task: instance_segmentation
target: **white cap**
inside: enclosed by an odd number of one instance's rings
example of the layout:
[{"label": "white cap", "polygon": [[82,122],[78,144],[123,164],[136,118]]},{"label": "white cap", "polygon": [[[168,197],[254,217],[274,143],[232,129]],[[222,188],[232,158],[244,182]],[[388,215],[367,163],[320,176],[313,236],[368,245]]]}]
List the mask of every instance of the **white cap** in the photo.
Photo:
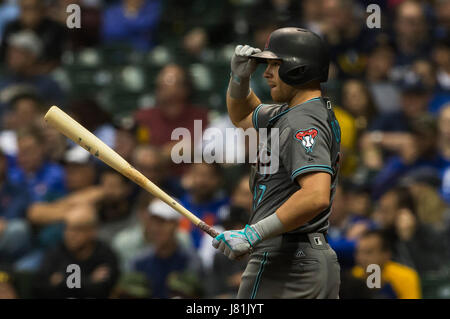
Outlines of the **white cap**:
[{"label": "white cap", "polygon": [[64,160],[68,163],[84,164],[89,162],[90,153],[80,146],[76,145],[65,152],[64,156]]},{"label": "white cap", "polygon": [[166,220],[179,220],[180,218],[180,214],[171,207],[159,199],[154,199],[150,204],[148,207],[148,211],[150,215],[159,217]]},{"label": "white cap", "polygon": [[41,39],[32,31],[25,30],[12,34],[8,39],[8,45],[24,49],[31,52],[39,57],[41,54],[43,49],[43,45]]}]

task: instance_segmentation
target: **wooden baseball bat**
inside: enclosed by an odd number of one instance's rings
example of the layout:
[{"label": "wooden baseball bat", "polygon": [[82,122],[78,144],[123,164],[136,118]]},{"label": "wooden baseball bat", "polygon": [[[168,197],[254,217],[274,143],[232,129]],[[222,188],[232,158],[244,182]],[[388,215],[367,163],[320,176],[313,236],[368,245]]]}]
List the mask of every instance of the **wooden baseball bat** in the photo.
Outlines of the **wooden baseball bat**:
[{"label": "wooden baseball bat", "polygon": [[55,128],[61,133],[76,143],[111,167],[137,184],[156,197],[160,199],[181,214],[187,218],[195,225],[204,231],[212,237],[216,237],[219,233],[181,205],[132,166],[118,154],[93,134],[56,106],[52,106],[48,111],[44,117],[45,121]]}]

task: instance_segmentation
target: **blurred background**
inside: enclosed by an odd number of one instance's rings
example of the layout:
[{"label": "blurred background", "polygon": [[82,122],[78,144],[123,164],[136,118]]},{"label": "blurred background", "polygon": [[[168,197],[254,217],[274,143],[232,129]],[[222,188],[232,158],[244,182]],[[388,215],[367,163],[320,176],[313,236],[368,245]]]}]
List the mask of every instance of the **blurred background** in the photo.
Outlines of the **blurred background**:
[{"label": "blurred background", "polygon": [[[230,261],[211,247],[211,240],[170,209],[43,123],[43,115],[51,105],[58,105],[201,219],[221,230],[243,228],[252,212],[252,196],[248,183],[249,164],[174,164],[170,158],[173,128],[186,127],[192,134],[193,146],[201,148],[201,139],[194,136],[194,119],[202,120],[203,130],[211,127],[223,130],[233,127],[226,113],[225,98],[234,46],[242,43],[262,48],[270,32],[287,25],[307,28],[321,35],[330,46],[332,61],[329,80],[322,89],[331,98],[341,127],[343,160],[328,233],[330,245],[336,250],[342,268],[340,297],[345,298],[450,298],[450,1],[274,0],[0,0],[0,298],[234,298],[247,261]],[[252,88],[262,101],[270,103],[269,89],[262,78],[262,65],[252,78]],[[376,2],[381,8],[381,28],[368,29],[366,6]],[[368,264],[381,265],[381,288],[369,289],[366,282]],[[81,28],[68,28],[66,23],[75,21],[67,6],[76,3],[81,9]],[[77,284],[76,273],[66,268],[75,263],[81,269],[80,288],[68,289],[68,283]],[[246,148],[234,140],[226,140],[223,153]]]}]

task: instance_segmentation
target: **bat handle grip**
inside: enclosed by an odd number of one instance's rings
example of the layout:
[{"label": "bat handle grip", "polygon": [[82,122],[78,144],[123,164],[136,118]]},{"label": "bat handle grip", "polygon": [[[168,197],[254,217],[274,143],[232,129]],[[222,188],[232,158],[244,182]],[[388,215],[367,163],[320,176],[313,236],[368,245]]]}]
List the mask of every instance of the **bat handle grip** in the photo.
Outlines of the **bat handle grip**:
[{"label": "bat handle grip", "polygon": [[213,238],[217,237],[220,234],[215,229],[205,223],[206,222],[201,221],[197,226],[202,230],[208,234]]}]

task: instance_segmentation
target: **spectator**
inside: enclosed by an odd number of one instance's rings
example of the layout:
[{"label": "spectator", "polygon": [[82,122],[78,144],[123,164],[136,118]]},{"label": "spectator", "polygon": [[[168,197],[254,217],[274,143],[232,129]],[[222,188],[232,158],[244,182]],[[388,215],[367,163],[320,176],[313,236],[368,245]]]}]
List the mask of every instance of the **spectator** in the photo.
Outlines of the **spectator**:
[{"label": "spectator", "polygon": [[180,198],[184,195],[184,191],[180,184],[179,180],[169,175],[167,158],[162,155],[160,150],[158,147],[149,145],[140,145],[134,150],[132,162],[136,168],[140,172],[155,184],[167,193],[176,198]]},{"label": "spectator", "polygon": [[113,148],[115,139],[115,129],[111,123],[112,121],[110,114],[103,109],[93,98],[85,98],[83,99],[76,99],[70,103],[69,108],[71,115],[81,124],[87,129],[103,141],[104,143]]},{"label": "spectator", "polygon": [[[220,165],[216,163],[209,164],[207,163],[193,163],[186,174],[185,179],[187,184],[187,194],[181,198],[181,204],[190,211],[195,213],[201,220],[210,225],[214,225],[218,222],[221,211],[227,207],[229,203],[229,199],[220,188],[221,184],[222,174]],[[194,245],[197,249],[200,245],[202,237],[207,235],[197,227],[193,227],[191,222],[184,217],[181,221],[181,229],[190,233]]]},{"label": "spectator", "polygon": [[[42,65],[37,58],[42,54],[43,46],[41,39],[33,32],[28,30],[23,30],[12,34],[8,36],[7,41],[8,45],[5,52],[5,59],[6,73],[0,82],[0,95],[6,99],[20,89],[24,87],[31,87],[35,89],[40,97],[44,97],[44,102],[50,104],[62,105],[64,94],[62,90],[57,83],[52,78],[45,74],[41,74],[40,69]],[[3,112],[5,106],[3,102],[0,105],[0,111]]]},{"label": "spectator", "polygon": [[378,208],[374,211],[374,219],[382,229],[384,229],[392,246],[392,259],[416,270],[420,276],[424,276],[427,272],[432,271],[439,270],[444,264],[443,260],[448,259],[448,248],[443,237],[429,226],[421,223],[417,216],[416,203],[410,191],[406,187],[399,186],[386,193],[380,200]]},{"label": "spectator", "polygon": [[391,260],[391,252],[388,241],[380,231],[369,231],[362,235],[358,242],[356,255],[357,265],[352,270],[353,277],[364,279],[371,273],[366,273],[368,265],[378,265],[381,270],[381,288],[377,288],[377,298],[398,299],[421,299],[421,293],[420,280],[417,273],[411,268],[395,262]]},{"label": "spectator", "polygon": [[45,110],[41,98],[32,90],[25,90],[14,95],[9,103],[9,110],[5,113],[3,126],[5,129],[0,134],[0,139],[2,143],[1,147],[5,153],[14,157],[17,153],[17,136],[16,132],[25,129],[34,125],[38,122],[38,119],[43,116]]},{"label": "spectator", "polygon": [[77,51],[84,48],[97,46],[100,42],[101,15],[100,5],[92,1],[76,0],[56,0],[48,10],[49,12],[49,17],[60,24],[66,25],[69,15],[67,9],[69,5],[76,5],[80,6],[80,16],[81,28],[68,28],[66,32],[67,48],[72,51]]},{"label": "spectator", "polygon": [[[349,133],[353,135],[351,137],[347,136],[346,139],[352,139],[352,142],[345,142],[343,149],[343,157],[344,159],[342,163],[343,175],[348,176],[355,171],[357,162],[356,153],[358,152],[356,142],[370,125],[376,115],[376,111],[373,99],[367,87],[363,81],[353,79],[345,81],[342,88],[342,108],[350,114],[352,118],[352,125],[343,125],[344,133]],[[338,109],[338,119],[343,117],[342,111]]]},{"label": "spectator", "polygon": [[417,170],[426,168],[433,170],[437,173],[440,169],[442,165],[436,150],[437,142],[436,140],[437,134],[436,124],[434,119],[430,117],[425,117],[417,119],[413,125],[411,133],[392,135],[397,138],[390,141],[385,144],[390,146],[395,155],[389,158],[380,172],[376,175],[372,184],[372,196],[377,199],[390,188],[398,184],[401,178]]},{"label": "spectator", "polygon": [[420,117],[427,113],[430,96],[430,92],[418,75],[414,73],[411,73],[400,82],[402,91],[401,100],[401,110],[398,112],[386,114],[382,114],[376,118],[369,128],[372,132],[377,130],[385,132],[406,131],[410,130],[411,121]]},{"label": "spectator", "polygon": [[167,298],[169,293],[168,286],[168,278],[171,273],[176,272],[193,271],[198,277],[201,272],[201,266],[198,257],[193,250],[188,250],[178,243],[176,232],[177,233],[180,214],[164,203],[160,200],[156,199],[151,202],[149,209],[150,217],[148,221],[149,235],[153,244],[149,251],[141,256],[137,257],[133,263],[133,271],[141,272],[145,274],[149,280],[153,298]]},{"label": "spectator", "polygon": [[124,0],[119,4],[112,5],[103,12],[102,37],[104,43],[112,43],[116,42],[128,44],[135,49],[145,51],[151,49],[154,45],[155,30],[159,22],[161,9],[161,2],[158,0]]},{"label": "spectator", "polygon": [[437,25],[435,28],[435,35],[437,38],[441,38],[445,37],[449,35],[450,27],[450,4],[448,1],[444,0],[439,0],[434,3],[434,10],[433,10],[437,16]]},{"label": "spectator", "polygon": [[395,52],[391,46],[385,44],[375,47],[369,54],[367,64],[365,79],[367,82],[368,87],[373,97],[376,108],[379,113],[387,113],[400,111],[400,93],[398,88],[392,79],[391,75],[395,57]]},{"label": "spectator", "polygon": [[[201,120],[202,129],[206,129],[208,124],[207,111],[203,109],[193,106],[190,101],[191,90],[189,82],[188,76],[181,66],[173,64],[169,64],[163,68],[157,76],[156,99],[156,107],[149,109],[141,110],[136,113],[136,120],[140,127],[140,142],[147,143],[161,147],[164,155],[169,158],[174,145],[181,142],[171,140],[172,132],[177,128],[185,128],[190,132],[191,140],[182,142],[187,144],[186,149],[193,151],[196,143],[202,140],[194,140],[194,120]],[[181,165],[174,165],[170,168],[179,176],[187,166]]]},{"label": "spectator", "polygon": [[359,185],[347,182],[338,185],[333,203],[333,213],[330,218],[329,241],[331,247],[335,250],[342,269],[347,269],[354,265],[354,254],[357,240],[364,232],[375,228],[374,224],[367,214],[368,207],[370,202],[370,198],[364,188]]},{"label": "spectator", "polygon": [[323,25],[322,29],[323,35],[330,47],[330,54],[332,63],[336,66],[339,77],[342,78],[362,76],[365,70],[368,52],[375,42],[375,35],[378,33],[364,27],[367,25],[362,21],[362,15],[357,14],[356,6],[354,0],[323,0],[322,13],[323,11]]},{"label": "spectator", "polygon": [[420,2],[413,0],[407,0],[402,2],[396,7],[395,14],[395,19],[393,24],[394,30],[394,37],[396,53],[396,60],[393,72],[394,79],[398,80],[403,78],[414,61],[419,58],[426,58],[430,49],[429,44],[429,38],[426,16],[424,8]]},{"label": "spectator", "polygon": [[22,185],[16,185],[11,183],[7,177],[7,159],[0,151],[0,260],[12,262],[26,252],[27,248],[30,248],[30,239],[31,231],[25,217],[25,213],[30,200],[27,188]]},{"label": "spectator", "polygon": [[[47,252],[44,258],[42,266],[37,275],[39,279],[34,281],[35,287],[35,296],[42,298],[107,298],[110,294],[115,284],[119,274],[117,259],[115,255],[107,245],[97,239],[97,225],[98,227],[97,213],[94,207],[86,205],[80,205],[66,212],[65,224],[64,241],[61,245]],[[70,289],[66,283],[67,278],[70,274],[67,269],[69,265],[78,265],[80,270],[80,287],[76,289]]]},{"label": "spectator", "polygon": [[29,191],[32,202],[45,201],[51,201],[57,199],[66,194],[65,179],[65,173],[63,167],[57,164],[47,161],[43,146],[45,142],[42,131],[34,127],[22,130],[18,134],[18,152],[17,157],[11,158],[9,164],[8,176],[13,183],[18,184],[24,183]]},{"label": "spectator", "polygon": [[94,185],[97,177],[95,164],[90,159],[90,154],[81,148],[75,148],[66,152],[64,159],[64,167],[66,174],[66,186],[69,193],[73,193],[84,190]]},{"label": "spectator", "polygon": [[26,30],[31,31],[38,36],[42,48],[38,57],[40,63],[34,67],[37,73],[47,73],[59,65],[65,42],[65,27],[47,17],[46,16],[46,6],[43,0],[20,0],[20,15],[18,19],[11,22],[6,26],[3,35],[3,40],[0,49],[0,57],[3,62],[10,43],[10,37],[14,34]]}]

